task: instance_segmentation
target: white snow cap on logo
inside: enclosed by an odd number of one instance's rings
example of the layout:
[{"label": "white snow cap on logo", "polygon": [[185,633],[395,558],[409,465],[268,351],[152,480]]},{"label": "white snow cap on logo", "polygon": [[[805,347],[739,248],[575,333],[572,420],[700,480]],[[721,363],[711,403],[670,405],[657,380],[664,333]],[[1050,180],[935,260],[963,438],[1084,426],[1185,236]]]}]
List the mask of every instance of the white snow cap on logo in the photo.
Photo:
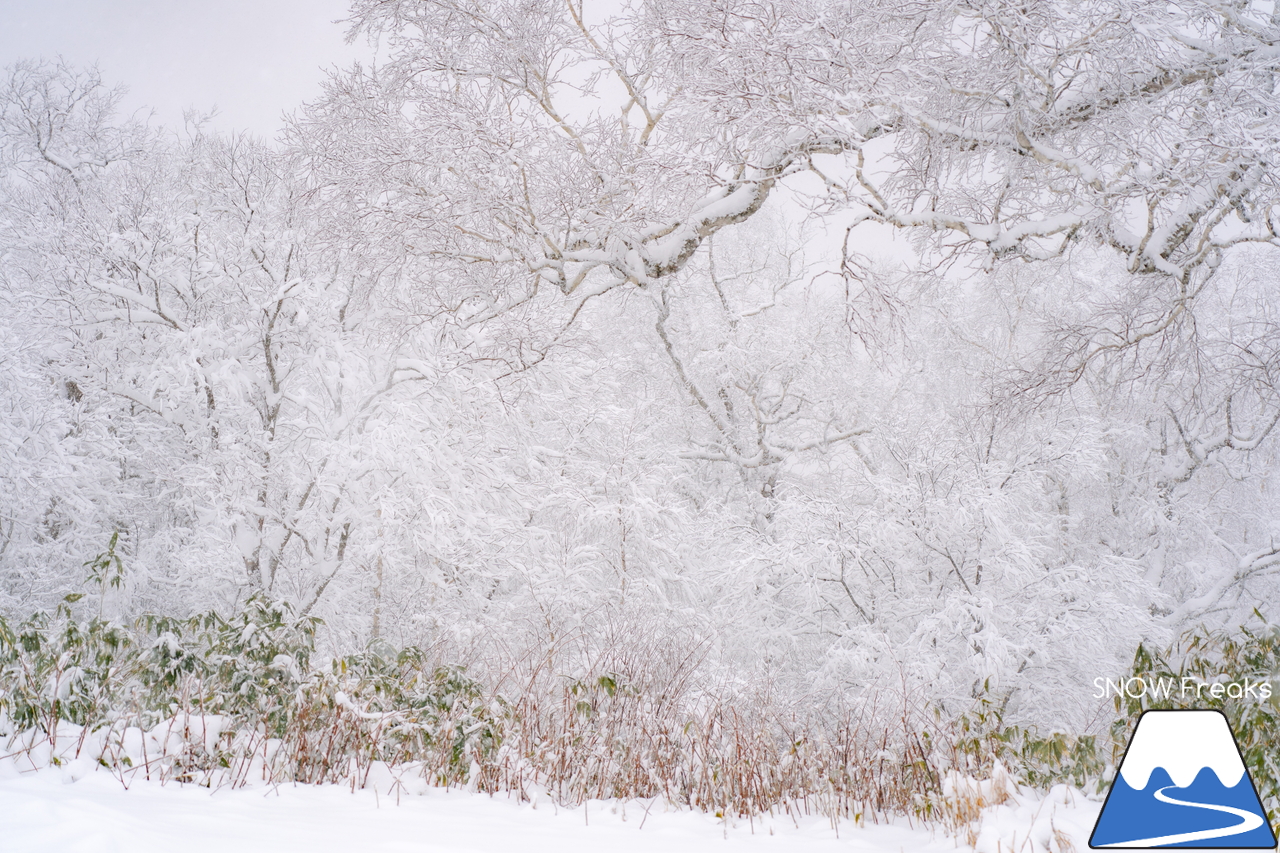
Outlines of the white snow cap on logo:
[{"label": "white snow cap on logo", "polygon": [[1144,790],[1155,767],[1164,767],[1177,787],[1190,786],[1199,772],[1204,767],[1211,768],[1225,787],[1234,787],[1246,773],[1225,716],[1215,711],[1179,711],[1145,714],[1140,720],[1127,753],[1123,760],[1120,772],[1127,785],[1136,790]]}]

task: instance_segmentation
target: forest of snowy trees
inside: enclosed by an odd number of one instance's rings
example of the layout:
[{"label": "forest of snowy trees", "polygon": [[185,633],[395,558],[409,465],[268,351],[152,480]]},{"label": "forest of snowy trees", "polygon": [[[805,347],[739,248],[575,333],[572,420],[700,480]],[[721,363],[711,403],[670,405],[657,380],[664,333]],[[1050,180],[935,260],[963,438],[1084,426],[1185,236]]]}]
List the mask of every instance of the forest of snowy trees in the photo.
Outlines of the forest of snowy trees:
[{"label": "forest of snowy trees", "polygon": [[379,63],[331,73],[321,99],[297,107],[275,141],[212,132],[195,117],[179,129],[116,112],[119,91],[92,70],[34,58],[6,68],[0,83],[0,615],[13,622],[55,608],[125,624],[145,613],[233,612],[254,595],[321,619],[317,643],[328,654],[408,645],[510,691],[521,678],[679,680],[696,706],[702,689],[768,698],[778,707],[857,706],[887,691],[953,719],[986,701],[1008,721],[1081,730],[1099,721],[1092,679],[1124,673],[1140,643],[1162,647],[1194,627],[1235,628],[1280,599],[1277,439],[1280,414],[1280,5],[1254,0],[681,0],[641,0],[605,10],[583,0],[354,0],[350,37],[377,40]]}]

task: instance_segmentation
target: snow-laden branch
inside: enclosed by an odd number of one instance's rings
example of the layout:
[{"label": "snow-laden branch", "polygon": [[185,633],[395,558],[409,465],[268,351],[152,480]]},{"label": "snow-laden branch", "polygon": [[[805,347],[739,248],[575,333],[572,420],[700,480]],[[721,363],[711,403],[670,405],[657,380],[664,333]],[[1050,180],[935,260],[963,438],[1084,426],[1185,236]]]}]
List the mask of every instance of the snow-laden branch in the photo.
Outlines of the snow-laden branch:
[{"label": "snow-laden branch", "polygon": [[1030,155],[1037,161],[1074,175],[1091,188],[1098,191],[1105,190],[1102,174],[1092,165],[1080,158],[1071,156],[1043,142],[1032,139],[1023,129],[1013,133],[976,131],[954,123],[921,116],[911,116],[914,120],[929,131],[943,137],[992,148],[1006,150],[1019,155]]},{"label": "snow-laden branch", "polygon": [[615,275],[615,283],[628,283],[647,286],[682,269],[706,239],[722,229],[745,221],[759,211],[780,179],[808,167],[811,158],[818,154],[837,154],[849,149],[851,143],[833,138],[813,138],[798,141],[756,163],[748,163],[738,167],[736,176],[723,182],[692,205],[686,213],[662,225],[649,228],[634,237],[618,239],[616,248],[611,245],[614,241],[602,241],[586,236],[571,238],[566,249],[549,256],[534,268],[552,270],[559,288],[566,294],[574,294],[592,272],[604,266]]},{"label": "snow-laden branch", "polygon": [[1230,593],[1249,581],[1266,573],[1271,573],[1280,566],[1280,547],[1271,546],[1238,556],[1234,565],[1226,569],[1198,593],[1174,609],[1164,620],[1168,625],[1180,627],[1212,611],[1223,607]]}]

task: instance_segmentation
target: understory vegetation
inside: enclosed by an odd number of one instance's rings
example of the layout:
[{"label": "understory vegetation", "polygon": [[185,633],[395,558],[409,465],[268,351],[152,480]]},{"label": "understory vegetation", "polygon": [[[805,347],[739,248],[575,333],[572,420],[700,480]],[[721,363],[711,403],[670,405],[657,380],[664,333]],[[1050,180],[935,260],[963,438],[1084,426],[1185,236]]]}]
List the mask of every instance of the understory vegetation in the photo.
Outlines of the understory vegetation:
[{"label": "understory vegetation", "polygon": [[[675,672],[594,670],[572,677],[559,672],[556,650],[497,684],[482,681],[416,647],[397,649],[377,640],[359,653],[325,659],[316,652],[317,617],[298,616],[290,605],[254,595],[227,617],[212,611],[183,619],[148,614],[131,625],[75,615],[78,595],[13,625],[0,618],[0,751],[29,769],[76,761],[106,768],[128,785],[135,777],[221,787],[267,782],[332,783],[359,787],[406,775],[423,777],[430,783],[577,804],[587,799],[655,797],[721,814],[746,816],[792,810],[869,822],[896,814],[962,826],[1001,796],[978,778],[1046,789],[1063,783],[1104,794],[1138,714],[1146,708],[1221,707],[1229,717],[1264,805],[1274,817],[1280,809],[1280,770],[1269,747],[1280,735],[1278,702],[1117,697],[1098,734],[1047,733],[1003,722],[1001,709],[986,695],[966,714],[950,719],[932,705],[886,691],[858,708],[801,708],[763,693],[700,683],[694,666]],[[1231,633],[1197,630],[1161,651],[1139,646],[1129,677],[1264,681],[1280,668],[1280,627],[1265,624]]]}]

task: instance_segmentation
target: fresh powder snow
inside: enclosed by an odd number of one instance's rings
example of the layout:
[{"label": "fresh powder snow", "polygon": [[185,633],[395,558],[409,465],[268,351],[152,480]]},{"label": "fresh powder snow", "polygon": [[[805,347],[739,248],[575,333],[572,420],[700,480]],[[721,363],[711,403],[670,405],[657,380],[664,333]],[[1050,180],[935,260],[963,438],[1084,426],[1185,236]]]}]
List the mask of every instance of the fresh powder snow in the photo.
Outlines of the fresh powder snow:
[{"label": "fresh powder snow", "polygon": [[800,814],[726,819],[653,800],[593,801],[571,808],[556,805],[543,793],[534,793],[531,801],[427,786],[420,778],[395,779],[387,770],[376,787],[356,790],[341,786],[273,785],[216,789],[119,778],[84,761],[23,773],[10,761],[0,763],[0,848],[6,853],[168,853],[176,849],[188,853],[293,853],[348,853],[356,850],[483,853],[572,853],[576,851],[725,851],[937,853],[972,849],[986,853],[1012,849],[1033,853],[1083,851],[1100,804],[1071,789],[1057,787],[1048,796],[1016,792],[1006,803],[986,810],[967,839],[902,818],[886,825],[863,825]]}]

